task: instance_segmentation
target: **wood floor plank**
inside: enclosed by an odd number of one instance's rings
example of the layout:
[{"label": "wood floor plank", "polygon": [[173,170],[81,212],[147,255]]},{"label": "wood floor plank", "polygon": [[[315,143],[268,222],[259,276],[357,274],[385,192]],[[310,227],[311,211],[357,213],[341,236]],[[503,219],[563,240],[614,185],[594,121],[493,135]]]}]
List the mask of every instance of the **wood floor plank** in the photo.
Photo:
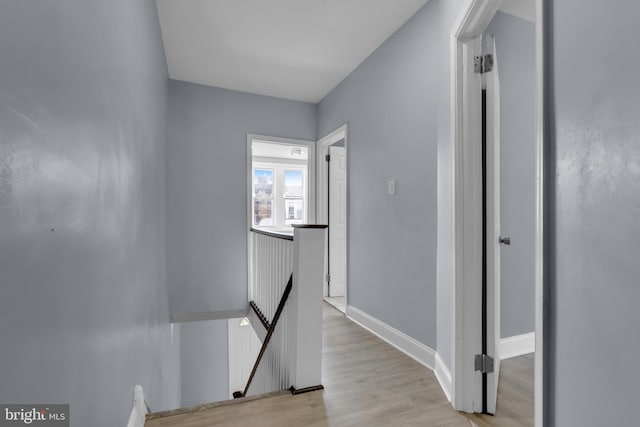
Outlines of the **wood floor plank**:
[{"label": "wood floor plank", "polygon": [[295,396],[289,394],[201,410],[196,412],[151,419],[146,422],[147,427],[179,426],[184,427],[227,426],[231,427],[252,426],[270,427],[303,426],[315,427],[428,426],[457,427],[484,426],[533,427],[533,354],[502,361],[497,410],[496,416],[465,414],[455,411],[445,397],[433,372],[347,319],[333,307],[325,304],[323,344],[323,390]]}]

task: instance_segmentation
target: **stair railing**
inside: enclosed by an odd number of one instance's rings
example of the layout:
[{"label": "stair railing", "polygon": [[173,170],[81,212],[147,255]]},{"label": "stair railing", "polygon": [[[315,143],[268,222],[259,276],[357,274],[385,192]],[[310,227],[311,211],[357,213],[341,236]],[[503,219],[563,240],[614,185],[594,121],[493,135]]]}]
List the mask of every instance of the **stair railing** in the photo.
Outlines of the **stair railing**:
[{"label": "stair railing", "polygon": [[[289,388],[294,394],[321,389],[322,321],[322,294],[325,252],[326,225],[300,225],[294,227],[293,236],[252,229],[251,240],[249,290],[250,304],[253,310],[250,314],[251,324],[262,341],[261,348],[244,390],[233,392],[234,398],[246,396],[259,368],[272,371],[266,376],[278,377],[273,381],[281,389]],[[283,277],[288,277],[286,284],[282,289]]]}]

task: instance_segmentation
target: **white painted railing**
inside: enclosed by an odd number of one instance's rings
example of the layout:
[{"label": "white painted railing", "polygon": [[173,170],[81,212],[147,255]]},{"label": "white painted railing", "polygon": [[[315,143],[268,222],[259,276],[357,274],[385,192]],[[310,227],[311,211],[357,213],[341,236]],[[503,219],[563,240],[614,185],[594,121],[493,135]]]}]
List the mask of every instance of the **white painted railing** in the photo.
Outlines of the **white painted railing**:
[{"label": "white painted railing", "polygon": [[322,295],[326,226],[303,225],[294,227],[293,236],[252,230],[250,242],[251,252],[249,283],[249,298],[255,310],[251,310],[251,322],[261,340],[265,340],[290,277],[292,281],[289,297],[280,314],[279,320],[272,333],[254,377],[255,383],[248,390],[248,395],[284,389],[302,390],[321,387],[322,321]]},{"label": "white painted railing", "polygon": [[288,280],[293,271],[293,235],[271,233],[265,234],[257,229],[251,233],[252,256],[251,265],[251,274],[249,286],[249,300],[254,302],[260,309],[267,319],[273,319],[275,312]]}]

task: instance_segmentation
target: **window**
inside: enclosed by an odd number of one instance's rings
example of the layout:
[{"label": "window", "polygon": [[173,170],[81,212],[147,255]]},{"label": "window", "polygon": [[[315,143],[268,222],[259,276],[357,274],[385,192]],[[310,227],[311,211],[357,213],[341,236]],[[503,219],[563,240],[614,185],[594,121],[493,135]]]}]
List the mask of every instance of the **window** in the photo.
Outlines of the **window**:
[{"label": "window", "polygon": [[253,226],[265,227],[288,228],[295,224],[303,224],[307,221],[306,180],[306,167],[275,163],[253,162]]},{"label": "window", "polygon": [[283,194],[284,200],[284,221],[285,225],[298,224],[304,223],[305,214],[304,203],[304,174],[302,170],[298,170],[284,169],[284,190]]},{"label": "window", "polygon": [[260,169],[254,168],[253,173],[253,178],[254,182],[253,187],[253,195],[254,217],[253,225],[258,226],[274,226],[273,208],[274,190],[273,169]]},{"label": "window", "polygon": [[248,150],[250,164],[248,197],[249,218],[250,226],[258,228],[262,227],[271,228],[280,231],[290,232],[293,225],[307,223],[315,218],[312,210],[314,206],[312,180],[314,154],[312,144],[307,141],[290,140],[248,135]]}]

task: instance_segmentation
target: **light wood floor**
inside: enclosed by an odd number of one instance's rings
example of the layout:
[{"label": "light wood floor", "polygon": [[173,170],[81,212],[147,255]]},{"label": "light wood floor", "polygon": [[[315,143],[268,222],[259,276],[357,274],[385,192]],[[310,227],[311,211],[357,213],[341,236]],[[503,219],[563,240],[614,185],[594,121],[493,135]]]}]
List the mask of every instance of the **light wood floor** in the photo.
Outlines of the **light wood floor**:
[{"label": "light wood floor", "polygon": [[338,310],[343,313],[345,313],[346,305],[345,298],[344,296],[340,296],[338,297],[324,297],[324,301]]},{"label": "light wood floor", "polygon": [[323,383],[325,390],[300,395],[280,394],[273,397],[231,404],[185,414],[147,420],[146,427],[179,426],[185,427],[228,426],[292,427],[305,426],[433,426],[464,427],[502,426],[506,427],[533,426],[533,359],[531,355],[502,361],[497,412],[496,416],[462,414],[453,410],[443,393],[433,372],[348,320],[334,308],[325,303],[324,316]]}]

